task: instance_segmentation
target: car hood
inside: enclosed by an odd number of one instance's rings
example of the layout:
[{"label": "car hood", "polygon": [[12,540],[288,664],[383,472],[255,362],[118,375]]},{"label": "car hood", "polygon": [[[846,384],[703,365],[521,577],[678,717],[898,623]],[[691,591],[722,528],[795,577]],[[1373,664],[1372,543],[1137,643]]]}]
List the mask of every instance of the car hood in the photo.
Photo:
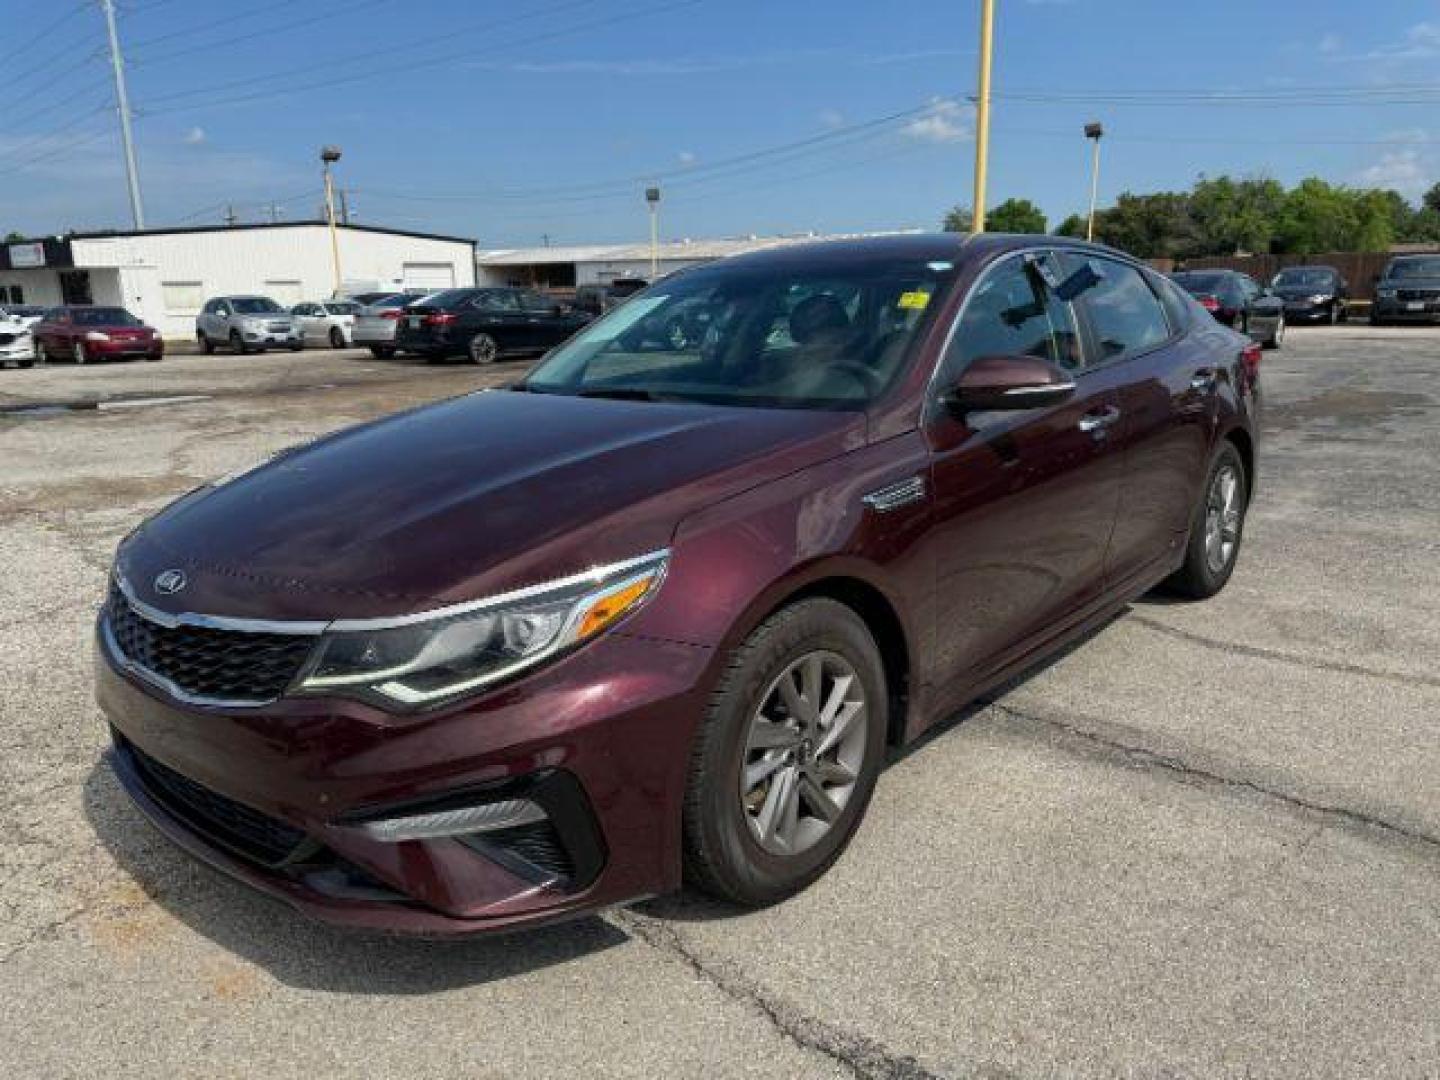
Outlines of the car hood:
[{"label": "car hood", "polygon": [[1440,277],[1428,276],[1399,279],[1383,279],[1378,282],[1377,288],[1396,289],[1412,289],[1416,288],[1427,289],[1440,288]]},{"label": "car hood", "polygon": [[1307,299],[1312,296],[1322,296],[1330,297],[1335,295],[1337,289],[1332,285],[1327,286],[1277,286],[1272,289],[1273,293],[1283,299],[1290,300]]},{"label": "car hood", "polygon": [[290,312],[281,311],[270,313],[240,313],[235,316],[236,319],[247,321],[260,321],[264,322],[283,321],[290,322],[296,317]]},{"label": "car hood", "polygon": [[[863,414],[588,399],[494,390],[474,394],[357,427],[279,456],[236,479],[194,491],[152,518],[122,546],[118,567],[140,599],[164,610],[274,619],[330,619],[406,614],[554,579],[667,547],[680,520],[693,511],[864,443]],[[163,597],[152,588],[157,575],[180,568],[188,580],[183,592]]]}]

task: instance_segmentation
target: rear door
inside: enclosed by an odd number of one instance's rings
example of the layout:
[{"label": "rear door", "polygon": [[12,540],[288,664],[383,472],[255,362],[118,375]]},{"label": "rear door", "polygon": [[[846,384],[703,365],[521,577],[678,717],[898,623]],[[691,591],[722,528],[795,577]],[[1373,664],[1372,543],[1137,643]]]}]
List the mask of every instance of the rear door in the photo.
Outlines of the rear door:
[{"label": "rear door", "polygon": [[1069,400],[1053,407],[954,415],[932,402],[926,430],[931,442],[934,525],[926,540],[933,548],[939,614],[936,629],[938,671],[948,697],[964,696],[965,688],[1029,650],[1102,594],[1105,554],[1118,505],[1121,460],[1110,432],[1121,415],[1114,369],[1090,369],[1085,360],[1076,313],[1054,290],[1063,272],[1052,253],[1012,254],[988,269],[970,290],[947,347],[936,384],[937,394],[980,355],[1035,355],[1049,359],[1074,375],[1076,390]]},{"label": "rear door", "polygon": [[1111,373],[1119,390],[1122,421],[1114,431],[1115,447],[1123,451],[1123,474],[1118,513],[1105,560],[1109,584],[1123,584],[1152,572],[1169,557],[1177,557],[1184,540],[1214,416],[1217,384],[1223,373],[1188,330],[1193,309],[1172,284],[1122,260],[1069,254],[1064,257],[1071,273],[1083,264],[1095,279],[1077,298],[1097,366]]},{"label": "rear door", "polygon": [[517,351],[537,348],[539,328],[520,307],[519,290],[506,288],[482,289],[471,302],[463,320],[464,328],[472,334],[482,331],[495,339],[501,351]]}]

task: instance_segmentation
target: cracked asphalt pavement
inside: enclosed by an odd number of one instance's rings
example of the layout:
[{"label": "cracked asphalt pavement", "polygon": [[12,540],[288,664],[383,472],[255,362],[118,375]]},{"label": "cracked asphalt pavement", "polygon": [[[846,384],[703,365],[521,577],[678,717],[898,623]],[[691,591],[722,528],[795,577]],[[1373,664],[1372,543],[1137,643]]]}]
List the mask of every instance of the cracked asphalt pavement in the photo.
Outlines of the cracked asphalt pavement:
[{"label": "cracked asphalt pavement", "polygon": [[1237,574],[1220,598],[1197,606],[1148,597],[1086,640],[894,758],[852,848],[829,875],[800,898],[746,914],[691,896],[666,897],[536,933],[454,944],[349,936],[314,925],[181,856],[130,808],[101,758],[107,740],[90,694],[90,626],[115,542],[143,516],[192,486],[333,428],[520,373],[373,361],[360,353],[168,358],[163,364],[0,372],[0,406],[133,396],[214,395],[201,402],[0,419],[0,804],[0,1045],[10,1075],[839,1076],[1415,1076],[1440,1074],[1440,542],[1440,330],[1351,327],[1297,331],[1262,363],[1267,406],[1260,484]]}]

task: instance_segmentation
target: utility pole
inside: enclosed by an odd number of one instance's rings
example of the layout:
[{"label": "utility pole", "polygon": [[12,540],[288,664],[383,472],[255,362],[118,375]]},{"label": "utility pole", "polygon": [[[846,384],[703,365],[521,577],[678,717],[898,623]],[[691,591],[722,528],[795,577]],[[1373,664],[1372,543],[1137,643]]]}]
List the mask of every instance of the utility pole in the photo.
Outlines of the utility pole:
[{"label": "utility pole", "polygon": [[334,189],[331,166],[341,158],[341,150],[338,146],[328,145],[321,148],[322,169],[324,182],[325,205],[332,250],[335,286],[334,296],[341,296],[343,284],[335,209]]},{"label": "utility pole", "polygon": [[339,191],[341,212],[341,223],[348,226],[351,222],[350,211],[348,204],[348,190],[340,187]]},{"label": "utility pole", "polygon": [[976,143],[972,229],[973,233],[984,233],[986,225],[986,208],[988,169],[992,63],[995,0],[981,0],[981,24],[977,112]]},{"label": "utility pole", "polygon": [[119,41],[113,0],[99,0],[106,20],[110,53],[116,92],[116,100],[127,172],[129,198],[134,228],[139,231],[144,228],[144,217],[131,124],[131,115],[122,54]]},{"label": "utility pole", "polygon": [[227,227],[234,227],[239,221],[232,204],[226,206],[226,212],[224,216],[224,222]]},{"label": "utility pole", "polygon": [[650,216],[651,236],[650,248],[651,258],[650,278],[652,284],[658,276],[659,250],[659,239],[658,208],[661,196],[660,188],[656,186],[646,188],[645,196],[649,209]]},{"label": "utility pole", "polygon": [[1084,132],[1087,139],[1093,140],[1091,189],[1086,239],[1093,242],[1094,238],[1100,169],[1100,154],[1101,140],[1104,134],[1103,125],[1097,121],[1085,125]]}]

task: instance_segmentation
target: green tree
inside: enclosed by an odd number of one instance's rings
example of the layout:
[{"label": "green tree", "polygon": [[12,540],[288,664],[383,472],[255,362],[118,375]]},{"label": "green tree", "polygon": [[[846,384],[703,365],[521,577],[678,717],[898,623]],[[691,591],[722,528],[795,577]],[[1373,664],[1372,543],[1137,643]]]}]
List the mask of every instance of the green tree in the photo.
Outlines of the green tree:
[{"label": "green tree", "polygon": [[1031,200],[1010,198],[1001,203],[990,211],[987,217],[986,227],[989,231],[1011,233],[1042,234],[1047,231],[1047,220],[1043,212]]},{"label": "green tree", "polygon": [[1422,205],[1424,209],[1440,214],[1440,182],[1438,182],[1422,195]]},{"label": "green tree", "polygon": [[1076,213],[1072,213],[1063,220],[1054,231],[1055,235],[1082,239],[1086,237],[1088,221],[1086,216]]},{"label": "green tree", "polygon": [[1190,213],[1189,196],[1182,193],[1159,193],[1144,195],[1121,193],[1114,206],[1098,213],[1096,223],[1096,239],[1140,258],[1185,258],[1197,253],[1195,228]]},{"label": "green tree", "polygon": [[971,210],[967,207],[956,205],[947,212],[942,223],[942,230],[949,232],[970,232],[972,228],[973,218]]},{"label": "green tree", "polygon": [[7,233],[4,240],[5,243],[13,243],[25,241],[26,237],[19,232],[12,231]]},{"label": "green tree", "polygon": [[1283,251],[1306,254],[1334,251],[1384,251],[1394,240],[1393,205],[1383,192],[1354,190],[1312,177],[1305,180],[1287,194],[1277,230],[1280,245]]},{"label": "green tree", "polygon": [[1228,176],[1212,178],[1201,177],[1190,193],[1190,214],[1194,225],[1196,254],[1233,254],[1239,252],[1267,252],[1271,249],[1277,220],[1286,198],[1285,188],[1272,178],[1260,176],[1235,180]]}]

